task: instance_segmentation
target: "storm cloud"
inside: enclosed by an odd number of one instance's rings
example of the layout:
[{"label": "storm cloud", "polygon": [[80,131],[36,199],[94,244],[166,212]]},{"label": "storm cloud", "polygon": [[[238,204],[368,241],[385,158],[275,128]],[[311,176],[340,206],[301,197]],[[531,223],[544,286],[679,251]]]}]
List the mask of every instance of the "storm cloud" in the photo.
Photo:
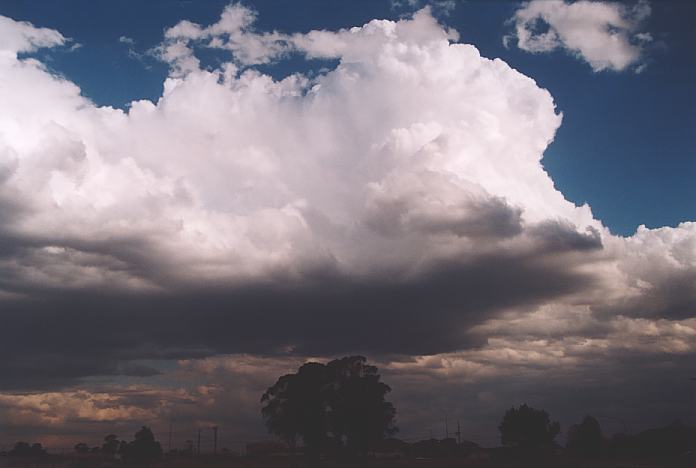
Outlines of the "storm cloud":
[{"label": "storm cloud", "polygon": [[[496,351],[508,350],[507,356],[527,356],[524,367],[554,368],[553,357],[567,356],[572,381],[600,348],[610,355],[606,366],[619,365],[619,354],[683,356],[695,353],[687,338],[695,336],[696,223],[639,231],[627,238],[612,235],[587,205],[577,206],[565,199],[542,166],[542,157],[563,120],[549,92],[501,60],[482,57],[473,45],[457,43],[457,33],[439,24],[428,8],[400,21],[375,20],[351,29],[288,35],[254,30],[255,12],[233,3],[212,26],[183,22],[167,30],[155,54],[172,67],[158,102],[133,101],[127,111],[97,106],[81,95],[78,87],[25,54],[41,47],[62,47],[67,41],[60,33],[1,17],[0,42],[0,247],[1,391],[7,392],[0,405],[31,404],[14,393],[56,392],[73,402],[75,386],[97,376],[165,380],[157,363],[202,361],[225,355],[282,359],[362,353],[378,358],[395,380],[433,358],[465,363],[464,370],[505,368]],[[295,73],[278,82],[252,67],[294,55],[337,60],[338,65],[313,77]],[[216,69],[202,69],[196,55],[202,46],[227,50],[233,57]],[[113,418],[143,417],[135,408]]]}]

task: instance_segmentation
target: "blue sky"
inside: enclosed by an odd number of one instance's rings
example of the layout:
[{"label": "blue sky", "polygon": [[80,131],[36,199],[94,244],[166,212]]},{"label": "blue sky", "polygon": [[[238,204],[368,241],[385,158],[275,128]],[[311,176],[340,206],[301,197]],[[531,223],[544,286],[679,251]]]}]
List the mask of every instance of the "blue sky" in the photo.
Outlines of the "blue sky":
[{"label": "blue sky", "polygon": [[[631,235],[640,223],[650,227],[671,226],[696,217],[696,95],[696,59],[692,51],[696,44],[696,5],[686,1],[655,2],[644,28],[656,38],[656,44],[647,51],[647,67],[642,73],[605,71],[595,73],[587,64],[560,50],[549,54],[531,54],[514,47],[504,48],[502,39],[513,27],[506,22],[520,4],[513,2],[472,2],[458,2],[449,15],[439,15],[441,21],[460,32],[462,42],[474,44],[486,58],[499,57],[549,90],[565,117],[552,146],[546,151],[543,164],[566,197],[577,204],[588,202],[596,216],[616,234]],[[227,1],[192,2],[188,1],[74,1],[32,2],[5,0],[0,6],[0,14],[58,30],[82,46],[75,51],[51,50],[41,52],[53,69],[78,84],[84,94],[98,104],[122,108],[135,99],[158,100],[168,66],[147,55],[147,50],[161,43],[163,31],[184,18],[204,25],[215,22]],[[338,1],[311,0],[302,2],[256,0],[244,2],[258,11],[257,29],[263,31],[304,32],[314,29],[333,29],[361,25],[374,18],[398,18],[410,9],[395,7],[388,0]],[[285,60],[274,66],[261,68],[277,77],[308,68],[303,60]],[[140,60],[128,55],[129,46],[118,41],[122,35],[136,40],[132,48],[143,56]],[[212,65],[216,56],[210,55]]]}]

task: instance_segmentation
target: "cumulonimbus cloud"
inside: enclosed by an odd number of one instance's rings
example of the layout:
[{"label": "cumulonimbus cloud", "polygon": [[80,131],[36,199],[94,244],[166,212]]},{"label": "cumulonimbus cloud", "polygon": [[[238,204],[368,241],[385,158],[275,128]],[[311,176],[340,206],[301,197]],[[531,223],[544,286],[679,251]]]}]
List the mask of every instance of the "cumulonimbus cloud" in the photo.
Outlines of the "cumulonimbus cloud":
[{"label": "cumulonimbus cloud", "polygon": [[[501,60],[482,57],[473,45],[462,44],[425,9],[402,21],[375,20],[351,29],[287,35],[254,31],[254,12],[234,4],[210,27],[184,21],[168,30],[158,53],[172,67],[159,102],[133,101],[127,111],[98,106],[83,97],[76,85],[49,72],[39,61],[16,54],[61,43],[61,34],[4,18],[3,43],[12,45],[0,57],[0,240],[0,293],[9,337],[0,348],[16,358],[5,362],[6,387],[26,388],[29,374],[45,376],[44,384],[58,386],[85,375],[129,373],[126,362],[142,359],[167,359],[240,352],[326,354],[356,351],[430,355],[484,345],[486,323],[505,313],[532,313],[542,307],[609,315],[638,313],[642,319],[681,319],[693,315],[695,300],[687,279],[694,278],[696,223],[684,223],[675,228],[643,229],[629,239],[613,236],[586,206],[576,206],[564,198],[542,166],[542,156],[563,119],[548,92]],[[282,58],[286,53],[338,60],[338,65],[312,78],[296,73],[278,82],[249,65]],[[200,47],[227,48],[233,58],[215,70],[201,69],[196,54]],[[41,371],[56,367],[55,355],[64,356],[65,373]],[[89,333],[100,326],[111,330],[107,338]]]}]

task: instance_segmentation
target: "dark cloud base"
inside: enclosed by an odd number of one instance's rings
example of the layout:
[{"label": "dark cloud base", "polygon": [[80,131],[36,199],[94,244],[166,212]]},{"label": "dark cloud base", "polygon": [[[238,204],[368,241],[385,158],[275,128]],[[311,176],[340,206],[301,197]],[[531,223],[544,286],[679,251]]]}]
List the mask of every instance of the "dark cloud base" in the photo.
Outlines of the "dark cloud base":
[{"label": "dark cloud base", "polygon": [[255,285],[226,289],[220,288],[154,295],[101,294],[97,292],[39,291],[32,300],[4,301],[1,314],[5,339],[0,344],[0,352],[5,358],[0,365],[2,389],[32,389],[61,387],[81,377],[96,375],[146,375],[155,371],[128,363],[143,359],[182,359],[229,353],[249,353],[263,355],[336,355],[358,352],[374,355],[396,354],[411,355],[433,354],[476,347],[485,343],[484,339],[470,334],[469,329],[508,307],[522,308],[588,288],[594,283],[591,277],[577,273],[551,258],[501,255],[481,257],[461,265],[454,264],[402,281],[359,282],[333,276],[312,279],[309,283],[285,285]]}]

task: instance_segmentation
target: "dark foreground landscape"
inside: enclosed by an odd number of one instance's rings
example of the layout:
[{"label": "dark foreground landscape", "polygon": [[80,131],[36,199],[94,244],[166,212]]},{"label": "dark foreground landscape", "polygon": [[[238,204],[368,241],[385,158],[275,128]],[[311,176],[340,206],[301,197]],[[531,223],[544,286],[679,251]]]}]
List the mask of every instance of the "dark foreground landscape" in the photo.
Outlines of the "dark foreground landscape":
[{"label": "dark foreground landscape", "polygon": [[[405,468],[416,467],[438,467],[447,468],[462,467],[501,468],[505,467],[576,468],[647,468],[670,467],[694,467],[693,460],[685,459],[681,461],[629,459],[623,460],[584,460],[560,455],[532,461],[516,460],[497,460],[494,453],[483,458],[421,459],[401,459],[389,460],[369,459],[358,462],[347,462],[325,461],[320,466],[325,468],[354,467],[358,466],[363,467]],[[68,456],[56,456],[41,460],[19,460],[8,458],[0,460],[0,467],[10,467],[37,468],[41,467],[64,468],[79,468],[133,466],[164,467],[173,466],[182,468],[205,467],[272,468],[301,467],[306,466],[300,457],[294,463],[285,457],[262,457],[258,458],[242,457],[221,457],[213,459],[203,458],[199,460],[185,459],[166,459],[158,462],[135,465],[125,465],[115,462],[81,459]]]},{"label": "dark foreground landscape", "polygon": [[0,452],[0,467],[55,467],[67,468],[163,466],[192,467],[200,466],[321,468],[357,466],[378,467],[608,467],[616,468],[643,467],[696,467],[696,428],[677,420],[665,426],[631,434],[605,435],[598,420],[590,415],[565,430],[546,411],[523,404],[506,410],[498,425],[501,446],[487,448],[463,439],[458,421],[455,432],[446,431],[443,439],[433,438],[408,442],[397,438],[396,407],[385,398],[392,389],[382,381],[377,366],[370,365],[364,356],[349,356],[326,363],[309,362],[299,367],[297,372],[281,376],[261,396],[261,415],[272,439],[245,444],[240,454],[218,444],[218,427],[213,425],[214,441],[211,449],[202,448],[200,430],[197,440],[186,440],[184,448],[174,448],[168,435],[167,451],[150,427],[142,426],[129,441],[112,433],[104,436],[102,444],[93,446],[78,441],[72,449],[58,453],[45,449],[40,442],[16,442],[11,450]]},{"label": "dark foreground landscape", "polygon": [[0,467],[44,468],[141,467],[235,467],[239,468],[276,467],[319,467],[330,468],[363,466],[391,468],[412,467],[502,467],[630,468],[687,467],[696,466],[696,429],[676,422],[666,427],[648,430],[634,435],[617,434],[610,438],[602,438],[594,446],[589,438],[580,441],[576,439],[565,447],[557,446],[542,448],[506,447],[484,448],[467,441],[458,442],[454,438],[424,440],[410,444],[396,439],[386,439],[378,448],[364,456],[355,456],[346,452],[322,453],[318,459],[308,454],[301,448],[292,453],[285,444],[278,442],[260,442],[247,445],[244,455],[222,448],[218,454],[198,454],[193,450],[181,450],[147,459],[126,459],[119,453],[107,453],[99,447],[89,449],[78,443],[73,454],[53,454],[36,444],[19,443],[10,452],[0,452]]}]

